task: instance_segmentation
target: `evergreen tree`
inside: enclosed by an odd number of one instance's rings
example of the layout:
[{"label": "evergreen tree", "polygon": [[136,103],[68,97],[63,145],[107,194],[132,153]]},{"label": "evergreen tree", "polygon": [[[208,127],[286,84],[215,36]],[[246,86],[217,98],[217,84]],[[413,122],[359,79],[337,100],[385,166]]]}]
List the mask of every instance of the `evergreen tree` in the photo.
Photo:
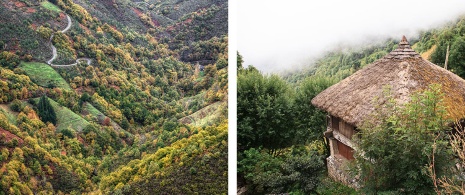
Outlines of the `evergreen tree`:
[{"label": "evergreen tree", "polygon": [[39,116],[43,122],[50,122],[56,125],[56,114],[48,99],[49,98],[45,95],[43,95],[40,99],[38,105],[38,112]]}]

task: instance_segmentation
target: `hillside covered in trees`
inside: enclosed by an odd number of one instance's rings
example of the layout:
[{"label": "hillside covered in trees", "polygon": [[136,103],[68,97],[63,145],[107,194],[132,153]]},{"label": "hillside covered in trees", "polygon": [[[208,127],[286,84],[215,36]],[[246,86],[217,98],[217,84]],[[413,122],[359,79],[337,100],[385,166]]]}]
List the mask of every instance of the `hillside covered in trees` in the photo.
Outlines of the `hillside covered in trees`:
[{"label": "hillside covered in trees", "polygon": [[[390,38],[377,41],[371,44],[361,45],[336,49],[327,53],[314,61],[308,62],[308,66],[304,67],[299,71],[290,71],[280,74],[284,79],[292,83],[299,82],[307,77],[314,76],[331,77],[338,81],[343,79],[369,64],[386,55],[397,47],[398,40]],[[422,55],[422,57],[444,68],[448,45],[449,47],[449,56],[447,69],[465,79],[463,71],[464,55],[462,55],[465,50],[463,42],[465,30],[465,16],[461,16],[454,21],[447,23],[443,27],[420,32],[417,37],[409,37],[408,39],[414,50]]]},{"label": "hillside covered in trees", "polygon": [[[374,116],[374,121],[385,121],[380,123],[370,123],[361,127],[357,142],[365,154],[355,154],[355,160],[350,168],[354,176],[359,175],[361,187],[356,191],[328,178],[325,158],[329,156],[328,142],[323,135],[326,130],[326,118],[325,113],[311,105],[311,100],[320,92],[386,55],[397,47],[400,40],[394,39],[387,39],[368,45],[337,49],[332,51],[313,61],[298,71],[291,71],[274,74],[264,74],[252,66],[244,66],[242,59],[247,57],[238,54],[238,184],[240,193],[249,194],[288,193],[297,194],[465,194],[463,174],[464,159],[463,154],[463,124],[458,124],[459,128],[455,129],[450,128],[454,121],[446,121],[444,117],[445,107],[442,101],[447,94],[441,93],[441,86],[434,85],[413,95],[410,103],[403,105],[390,104],[386,109]],[[409,38],[412,48],[424,58],[444,68],[448,54],[447,69],[465,79],[464,69],[465,65],[465,17],[463,16],[437,29],[432,29],[419,33],[418,37]]]},{"label": "hillside covered in trees", "polygon": [[153,193],[168,194],[219,194],[227,192],[227,69],[228,65],[227,46],[227,0],[189,0],[149,1],[107,0],[88,1],[78,0],[0,0],[0,194],[149,194]]}]

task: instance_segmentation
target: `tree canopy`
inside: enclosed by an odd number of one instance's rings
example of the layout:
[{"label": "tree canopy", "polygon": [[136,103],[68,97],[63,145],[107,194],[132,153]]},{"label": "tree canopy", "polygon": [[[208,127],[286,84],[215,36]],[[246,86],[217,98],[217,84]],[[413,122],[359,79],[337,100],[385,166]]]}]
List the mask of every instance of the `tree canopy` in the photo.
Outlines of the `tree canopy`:
[{"label": "tree canopy", "polygon": [[40,117],[43,122],[50,122],[56,125],[57,121],[57,119],[55,111],[49,101],[47,96],[45,95],[43,95],[40,99],[37,106],[38,110],[38,113]]},{"label": "tree canopy", "polygon": [[379,109],[371,121],[381,121],[380,123],[376,122],[368,122],[361,127],[361,138],[357,140],[358,146],[355,157],[356,159],[353,169],[355,173],[359,175],[361,187],[364,193],[387,193],[430,194],[434,193],[434,188],[432,180],[428,172],[428,167],[431,155],[435,156],[435,166],[438,175],[445,175],[447,170],[446,167],[450,167],[451,157],[447,139],[446,132],[451,129],[447,125],[445,108],[442,102],[441,85],[432,85],[429,89],[417,94],[413,95],[410,102],[405,105],[400,105],[391,99],[388,92],[384,98],[390,102]]},{"label": "tree canopy", "polygon": [[269,149],[277,149],[289,146],[293,143],[296,129],[292,125],[293,118],[291,92],[290,88],[282,79],[275,75],[269,76],[264,76],[253,68],[246,68],[243,73],[238,75],[238,104],[237,112],[238,114],[238,150],[242,151],[248,148],[262,146]]}]

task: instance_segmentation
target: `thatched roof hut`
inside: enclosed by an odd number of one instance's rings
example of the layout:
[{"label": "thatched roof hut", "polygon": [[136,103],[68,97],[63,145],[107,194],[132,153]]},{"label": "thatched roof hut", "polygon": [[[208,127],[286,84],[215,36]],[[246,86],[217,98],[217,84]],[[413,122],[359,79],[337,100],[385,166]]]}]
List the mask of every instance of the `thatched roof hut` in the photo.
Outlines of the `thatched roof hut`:
[{"label": "thatched roof hut", "polygon": [[449,71],[430,62],[424,59],[412,49],[404,36],[399,44],[398,48],[391,52],[387,55],[362,69],[338,83],[330,87],[319,94],[312,100],[312,104],[321,109],[326,111],[331,115],[339,118],[351,125],[358,126],[371,115],[376,106],[373,100],[382,96],[384,86],[391,86],[391,96],[397,101],[401,103],[408,102],[410,97],[414,92],[425,89],[431,84],[436,83],[441,84],[443,92],[445,95],[444,100],[448,113],[448,118],[455,119],[461,119],[465,114],[465,80]]}]

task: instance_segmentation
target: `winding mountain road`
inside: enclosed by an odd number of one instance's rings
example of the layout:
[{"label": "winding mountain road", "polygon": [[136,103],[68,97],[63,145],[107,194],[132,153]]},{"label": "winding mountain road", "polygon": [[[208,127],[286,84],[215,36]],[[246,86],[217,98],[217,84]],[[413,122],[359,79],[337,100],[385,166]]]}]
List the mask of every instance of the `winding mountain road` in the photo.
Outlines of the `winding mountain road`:
[{"label": "winding mountain road", "polygon": [[[54,38],[54,34],[53,32],[50,38],[50,43],[52,50],[52,58],[46,62],[48,64],[53,67],[65,67],[76,66],[79,62],[84,61],[86,61],[87,65],[90,65],[92,61],[90,58],[78,58],[75,63],[65,65],[61,65],[53,64],[51,63],[56,59],[57,55],[57,52],[56,47],[52,44],[53,36]],[[65,15],[67,16],[68,24],[65,29],[62,30],[61,33],[66,33],[71,27],[72,23],[71,19],[69,15]]]},{"label": "winding mountain road", "polygon": [[65,15],[67,16],[68,23],[67,27],[63,30],[60,32],[65,33],[71,28],[72,23],[71,18],[70,19],[69,15]]}]

